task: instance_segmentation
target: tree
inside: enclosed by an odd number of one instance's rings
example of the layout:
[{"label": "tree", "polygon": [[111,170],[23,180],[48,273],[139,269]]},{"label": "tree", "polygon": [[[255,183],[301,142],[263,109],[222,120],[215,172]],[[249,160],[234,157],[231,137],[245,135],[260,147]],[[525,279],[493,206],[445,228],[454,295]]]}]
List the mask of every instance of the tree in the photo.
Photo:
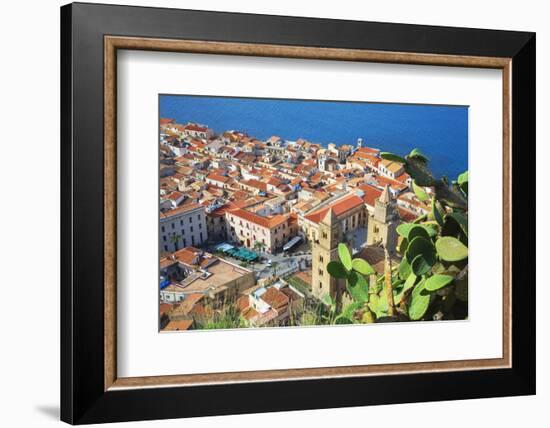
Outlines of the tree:
[{"label": "tree", "polygon": [[276,261],[272,263],[272,268],[273,276],[275,277],[277,275],[278,265],[279,267],[279,262]]},{"label": "tree", "polygon": [[170,242],[174,244],[175,251],[178,251],[178,246],[179,240],[180,240],[182,236],[178,234],[174,233],[170,236]]},{"label": "tree", "polygon": [[259,252],[263,252],[266,246],[263,242],[256,240],[254,243],[254,249]]}]

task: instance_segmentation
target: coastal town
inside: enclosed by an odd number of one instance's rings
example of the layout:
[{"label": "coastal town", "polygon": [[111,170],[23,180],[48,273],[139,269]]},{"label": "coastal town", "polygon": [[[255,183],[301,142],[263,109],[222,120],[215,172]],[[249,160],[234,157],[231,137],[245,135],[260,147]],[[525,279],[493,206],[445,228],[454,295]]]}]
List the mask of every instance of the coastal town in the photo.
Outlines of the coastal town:
[{"label": "coastal town", "polygon": [[338,259],[337,246],[344,241],[354,256],[365,259],[379,273],[383,273],[389,254],[395,258],[398,241],[396,229],[401,222],[409,222],[430,211],[429,205],[419,200],[411,189],[412,181],[400,163],[380,158],[380,148],[369,147],[361,138],[343,145],[326,142],[312,142],[302,138],[290,141],[279,135],[262,140],[237,130],[215,131],[202,123],[180,123],[170,118],[160,118],[160,201],[159,205],[160,297],[160,330],[164,332],[214,328],[261,327],[312,325],[311,308],[331,300],[344,298],[341,284],[326,271],[327,262]]}]

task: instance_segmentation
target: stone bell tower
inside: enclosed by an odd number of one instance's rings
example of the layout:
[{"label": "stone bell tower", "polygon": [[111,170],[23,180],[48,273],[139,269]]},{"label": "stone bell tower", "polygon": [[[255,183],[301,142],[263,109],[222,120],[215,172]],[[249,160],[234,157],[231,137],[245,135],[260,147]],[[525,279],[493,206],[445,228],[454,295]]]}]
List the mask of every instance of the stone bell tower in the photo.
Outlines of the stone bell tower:
[{"label": "stone bell tower", "polygon": [[342,241],[343,235],[341,225],[331,207],[318,225],[318,240],[312,243],[312,292],[315,297],[322,299],[325,295],[329,295],[338,302],[341,298],[342,288],[341,280],[331,277],[326,268],[327,264],[331,261],[335,261],[339,260],[337,247]]},{"label": "stone bell tower", "polygon": [[398,236],[396,230],[400,221],[396,206],[396,202],[388,188],[387,184],[382,193],[375,203],[374,213],[369,218],[368,222],[367,245],[382,245],[388,250],[390,254],[394,253],[396,249]]}]

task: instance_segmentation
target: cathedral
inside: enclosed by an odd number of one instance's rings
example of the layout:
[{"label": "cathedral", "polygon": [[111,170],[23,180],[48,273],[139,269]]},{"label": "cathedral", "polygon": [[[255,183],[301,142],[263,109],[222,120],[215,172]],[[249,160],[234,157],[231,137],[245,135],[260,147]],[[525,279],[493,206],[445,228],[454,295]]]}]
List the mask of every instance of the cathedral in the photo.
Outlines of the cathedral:
[{"label": "cathedral", "polygon": [[[312,242],[312,292],[315,297],[321,299],[328,294],[337,302],[342,303],[345,291],[345,280],[341,280],[331,277],[325,268],[330,261],[339,261],[337,246],[343,241],[342,225],[332,209],[329,209],[318,225],[318,240]],[[365,254],[382,256],[380,261],[385,260],[383,255],[386,250],[391,255],[395,254],[398,236],[396,229],[400,222],[395,200],[387,185],[380,196],[375,202],[374,212],[368,216],[366,247],[360,253],[360,257]],[[375,261],[365,257],[374,267]]]}]

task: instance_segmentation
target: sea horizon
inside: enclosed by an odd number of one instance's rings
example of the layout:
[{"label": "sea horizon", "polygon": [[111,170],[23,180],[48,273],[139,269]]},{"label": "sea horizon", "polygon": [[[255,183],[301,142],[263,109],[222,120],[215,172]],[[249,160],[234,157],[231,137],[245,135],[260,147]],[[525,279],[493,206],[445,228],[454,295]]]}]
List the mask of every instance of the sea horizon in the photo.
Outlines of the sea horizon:
[{"label": "sea horizon", "polygon": [[418,104],[396,104],[388,103],[261,98],[229,97],[186,95],[163,95],[159,96],[159,117],[173,119],[180,123],[194,122],[208,126],[217,134],[230,130],[238,130],[263,141],[274,135],[288,141],[295,141],[301,138],[325,147],[332,142],[338,146],[345,144],[356,146],[358,137],[362,139],[364,145],[404,156],[414,148],[421,150],[430,160],[430,167],[437,177],[446,176],[450,179],[454,179],[468,168],[468,107]]}]

